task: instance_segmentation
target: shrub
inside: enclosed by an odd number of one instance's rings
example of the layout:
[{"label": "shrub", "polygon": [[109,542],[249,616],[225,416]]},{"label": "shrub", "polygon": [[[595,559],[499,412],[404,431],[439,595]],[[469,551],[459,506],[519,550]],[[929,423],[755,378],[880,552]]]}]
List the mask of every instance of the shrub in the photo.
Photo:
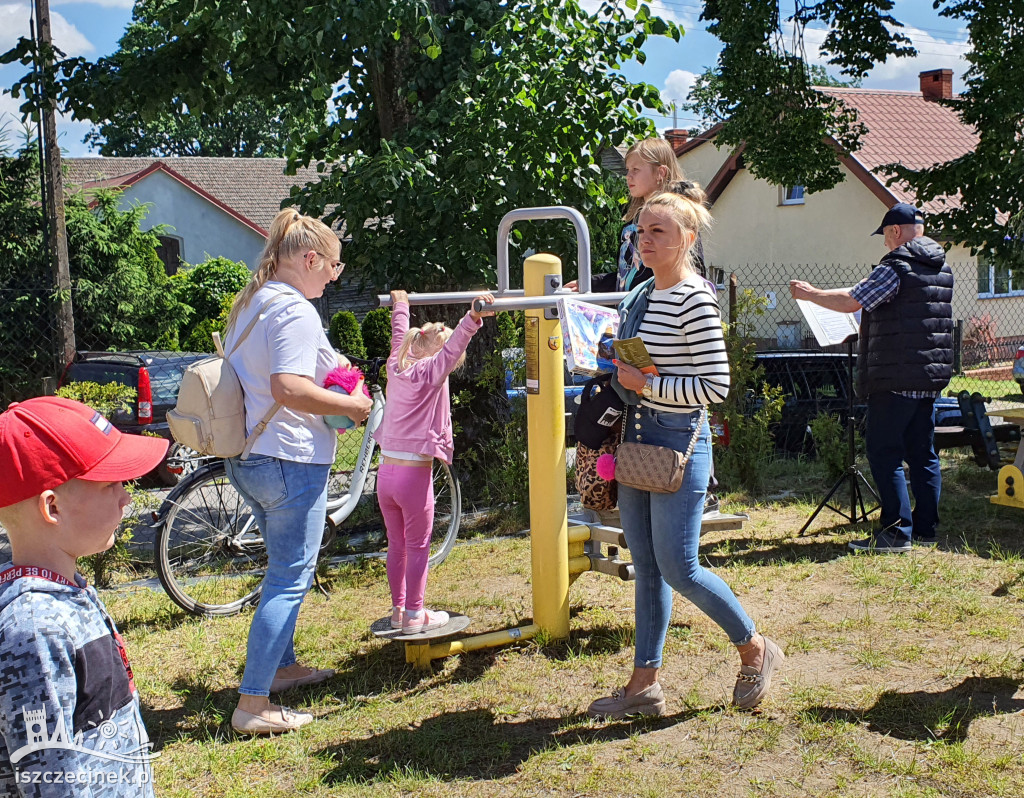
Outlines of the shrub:
[{"label": "shrub", "polygon": [[755,345],[750,339],[752,330],[751,317],[763,315],[767,300],[747,288],[738,298],[735,319],[726,329],[725,340],[730,366],[731,385],[728,397],[719,407],[719,414],[727,420],[730,433],[730,443],[716,452],[716,471],[729,488],[728,481],[734,478],[742,487],[752,491],[760,487],[766,467],[774,457],[774,437],[769,427],[781,418],[784,396],[782,388],[763,383],[763,368],[757,365]]},{"label": "shrub", "polygon": [[[525,401],[516,401],[508,408],[506,422],[496,428],[497,434],[483,443],[482,456],[476,446],[464,452],[460,458],[461,463],[483,473],[482,497],[489,506],[502,508],[502,518],[500,526],[503,531],[518,531],[529,524],[529,468],[527,454],[527,422]],[[477,386],[489,390],[498,381],[504,384],[506,368],[512,368],[514,372],[524,372],[525,362],[505,363],[503,350],[524,346],[524,313],[498,313],[496,317],[497,336],[494,348],[478,378]],[[513,379],[513,384],[523,384],[524,373],[517,373]]]},{"label": "shrub", "polygon": [[834,481],[844,474],[846,469],[847,447],[842,420],[834,414],[822,412],[811,419],[809,423],[816,459],[825,467],[828,480]]},{"label": "shrub", "polygon": [[[222,257],[212,257],[196,265],[183,264],[178,273],[171,278],[175,297],[189,307],[189,312],[181,319],[180,336],[183,341],[182,348],[188,350],[184,343],[184,339],[191,337],[193,328],[207,320],[217,320],[222,314],[225,300],[231,300],[251,280],[251,273],[245,264]],[[191,351],[212,351],[212,349],[194,349]]]},{"label": "shrub", "polygon": [[214,353],[215,349],[212,336],[214,332],[223,333],[226,327],[228,317],[234,298],[233,293],[223,296],[220,313],[217,317],[205,319],[193,327],[186,337],[181,342],[181,349],[185,351]]},{"label": "shrub", "polygon": [[366,350],[358,321],[352,311],[338,311],[332,318],[329,327],[329,339],[331,344],[342,353],[359,358],[366,358]]},{"label": "shrub", "polygon": [[109,420],[118,411],[129,411],[137,398],[137,392],[135,388],[117,383],[99,383],[87,381],[83,382],[71,382],[63,386],[56,391],[57,396],[78,401],[91,407]]},{"label": "shrub", "polygon": [[365,317],[361,326],[361,333],[367,357],[374,358],[387,358],[390,352],[391,340],[391,324],[389,311],[384,308],[378,308],[369,312]]}]

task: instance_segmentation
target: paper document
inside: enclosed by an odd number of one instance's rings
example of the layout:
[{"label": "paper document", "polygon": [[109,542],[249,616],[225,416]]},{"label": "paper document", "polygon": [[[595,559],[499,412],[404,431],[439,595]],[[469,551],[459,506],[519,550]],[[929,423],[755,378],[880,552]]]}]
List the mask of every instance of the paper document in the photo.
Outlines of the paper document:
[{"label": "paper document", "polygon": [[843,343],[857,336],[859,332],[859,323],[856,315],[852,313],[843,313],[826,308],[806,300],[797,299],[796,302],[820,346],[827,346]]}]

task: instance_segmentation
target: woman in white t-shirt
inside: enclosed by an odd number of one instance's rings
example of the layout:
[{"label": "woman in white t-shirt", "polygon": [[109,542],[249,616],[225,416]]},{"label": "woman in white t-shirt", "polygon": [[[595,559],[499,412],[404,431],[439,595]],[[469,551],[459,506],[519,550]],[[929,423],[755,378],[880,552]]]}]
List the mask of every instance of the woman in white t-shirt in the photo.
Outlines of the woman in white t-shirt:
[{"label": "woman in white t-shirt", "polygon": [[[270,703],[269,694],[329,679],[335,671],[313,669],[297,663],[292,636],[300,606],[311,584],[324,525],[329,472],[334,459],[336,433],[324,421],[323,415],[346,415],[359,425],[367,418],[372,404],[360,387],[349,396],[321,388],[327,373],[337,366],[337,356],[323,332],[320,317],[311,303],[342,271],[339,240],[329,227],[315,219],[287,209],[276,216],[256,274],[235,300],[230,314],[225,349],[244,391],[247,434],[279,403],[248,457],[227,459],[227,474],[232,483],[249,502],[266,543],[268,563],[261,599],[251,624],[239,703],[231,719],[235,731],[252,734],[283,733],[311,722],[313,716]],[[234,352],[231,347],[256,314],[259,320]]]}]

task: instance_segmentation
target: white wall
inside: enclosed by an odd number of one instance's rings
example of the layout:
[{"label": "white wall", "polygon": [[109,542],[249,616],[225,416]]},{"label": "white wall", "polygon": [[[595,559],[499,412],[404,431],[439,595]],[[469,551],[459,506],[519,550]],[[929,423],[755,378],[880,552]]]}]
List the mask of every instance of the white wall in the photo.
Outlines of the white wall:
[{"label": "white wall", "polygon": [[264,237],[217,206],[164,172],[156,171],[134,185],[122,191],[120,206],[124,207],[137,203],[150,204],[149,213],[142,225],[145,230],[162,224],[167,226],[167,234],[180,238],[182,243],[181,257],[190,264],[200,263],[210,256],[221,256],[245,263],[254,270],[265,242]]}]

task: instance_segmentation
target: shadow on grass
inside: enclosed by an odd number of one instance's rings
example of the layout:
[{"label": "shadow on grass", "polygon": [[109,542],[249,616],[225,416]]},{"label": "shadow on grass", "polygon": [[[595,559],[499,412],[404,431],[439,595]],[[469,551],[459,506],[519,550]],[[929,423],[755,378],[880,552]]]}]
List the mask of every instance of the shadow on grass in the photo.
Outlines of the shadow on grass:
[{"label": "shadow on grass", "polygon": [[366,784],[385,779],[396,772],[421,774],[442,780],[463,779],[495,779],[514,775],[524,763],[535,757],[577,745],[626,739],[639,732],[664,729],[721,707],[687,710],[671,716],[616,722],[593,726],[583,714],[559,718],[543,718],[511,722],[501,720],[491,710],[479,709],[442,713],[412,726],[389,730],[370,737],[315,751],[312,755],[338,765],[324,775],[323,784],[330,785],[349,783]]},{"label": "shadow on grass", "polygon": [[148,709],[143,702],[142,715],[155,752],[172,743],[183,740],[203,743],[218,739],[230,739],[233,734],[229,724],[232,713],[238,701],[238,690],[233,687],[213,691],[201,680],[177,680],[170,687],[183,701],[182,705],[171,709],[161,710]]},{"label": "shadow on grass", "polygon": [[808,708],[803,714],[820,723],[839,721],[854,724],[865,724],[870,731],[904,740],[957,742],[966,738],[970,724],[974,719],[1024,711],[1024,700],[1013,698],[1020,686],[1017,680],[1004,677],[970,677],[946,691],[935,693],[920,691],[905,693],[885,691],[873,706],[865,710],[849,709],[839,707],[819,706]]},{"label": "shadow on grass", "polygon": [[700,555],[702,564],[711,567],[721,567],[733,564],[758,565],[773,565],[781,562],[792,563],[805,561],[823,563],[846,557],[848,553],[845,540],[841,541],[829,536],[831,534],[848,534],[851,528],[848,524],[819,529],[805,537],[791,537],[783,539],[764,539],[753,537],[734,537],[701,544]]},{"label": "shadow on grass", "polygon": [[172,610],[161,610],[154,615],[135,614],[118,622],[117,626],[119,633],[126,634],[138,628],[144,628],[153,631],[173,630],[188,622],[201,620],[197,617],[182,610],[176,609]]}]

